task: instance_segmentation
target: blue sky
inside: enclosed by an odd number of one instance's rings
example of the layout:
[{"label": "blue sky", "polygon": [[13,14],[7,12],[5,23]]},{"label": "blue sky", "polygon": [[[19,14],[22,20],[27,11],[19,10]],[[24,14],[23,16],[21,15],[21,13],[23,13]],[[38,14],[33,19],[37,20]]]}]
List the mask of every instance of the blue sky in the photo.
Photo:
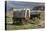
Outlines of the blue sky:
[{"label": "blue sky", "polygon": [[43,5],[44,5],[44,3],[34,2],[27,2],[15,1],[8,1],[7,4],[7,8],[8,10],[14,7],[19,9],[20,8],[30,8],[31,9],[36,6]]}]

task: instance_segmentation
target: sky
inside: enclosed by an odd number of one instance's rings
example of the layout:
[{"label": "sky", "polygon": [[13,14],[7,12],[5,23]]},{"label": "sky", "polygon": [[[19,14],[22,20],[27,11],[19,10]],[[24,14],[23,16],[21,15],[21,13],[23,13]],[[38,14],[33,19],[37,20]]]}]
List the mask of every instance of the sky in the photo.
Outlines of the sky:
[{"label": "sky", "polygon": [[17,1],[8,1],[7,4],[7,10],[11,9],[12,8],[22,9],[20,8],[24,9],[22,8],[28,8],[33,9],[35,6],[44,5],[44,3],[34,2],[29,2]]}]

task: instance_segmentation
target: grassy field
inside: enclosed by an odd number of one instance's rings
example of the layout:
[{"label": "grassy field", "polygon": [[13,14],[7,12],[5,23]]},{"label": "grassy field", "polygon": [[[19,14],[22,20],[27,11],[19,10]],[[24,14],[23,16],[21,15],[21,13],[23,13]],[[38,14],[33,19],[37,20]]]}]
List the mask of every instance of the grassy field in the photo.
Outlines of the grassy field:
[{"label": "grassy field", "polygon": [[6,26],[7,30],[11,30],[22,29],[29,29],[40,28],[44,28],[44,17],[42,12],[41,19],[40,20],[36,18],[34,22],[35,24],[28,23],[23,25],[16,25],[12,24],[13,22],[13,18],[12,20],[13,15],[13,11],[8,12],[6,14],[7,18],[6,19],[6,23],[7,25]]}]

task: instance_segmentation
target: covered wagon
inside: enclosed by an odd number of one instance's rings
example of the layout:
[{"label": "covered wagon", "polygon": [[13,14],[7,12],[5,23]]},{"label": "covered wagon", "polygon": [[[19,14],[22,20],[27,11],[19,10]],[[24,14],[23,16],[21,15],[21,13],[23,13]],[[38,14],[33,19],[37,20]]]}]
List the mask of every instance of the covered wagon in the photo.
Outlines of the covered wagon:
[{"label": "covered wagon", "polygon": [[[24,24],[22,23],[27,22],[32,19],[36,17],[39,18],[40,18],[40,15],[41,11],[39,10],[35,10],[25,9],[21,10],[23,9],[14,9],[13,14],[13,23],[19,23]],[[39,11],[40,11],[40,12],[39,13]]]}]

